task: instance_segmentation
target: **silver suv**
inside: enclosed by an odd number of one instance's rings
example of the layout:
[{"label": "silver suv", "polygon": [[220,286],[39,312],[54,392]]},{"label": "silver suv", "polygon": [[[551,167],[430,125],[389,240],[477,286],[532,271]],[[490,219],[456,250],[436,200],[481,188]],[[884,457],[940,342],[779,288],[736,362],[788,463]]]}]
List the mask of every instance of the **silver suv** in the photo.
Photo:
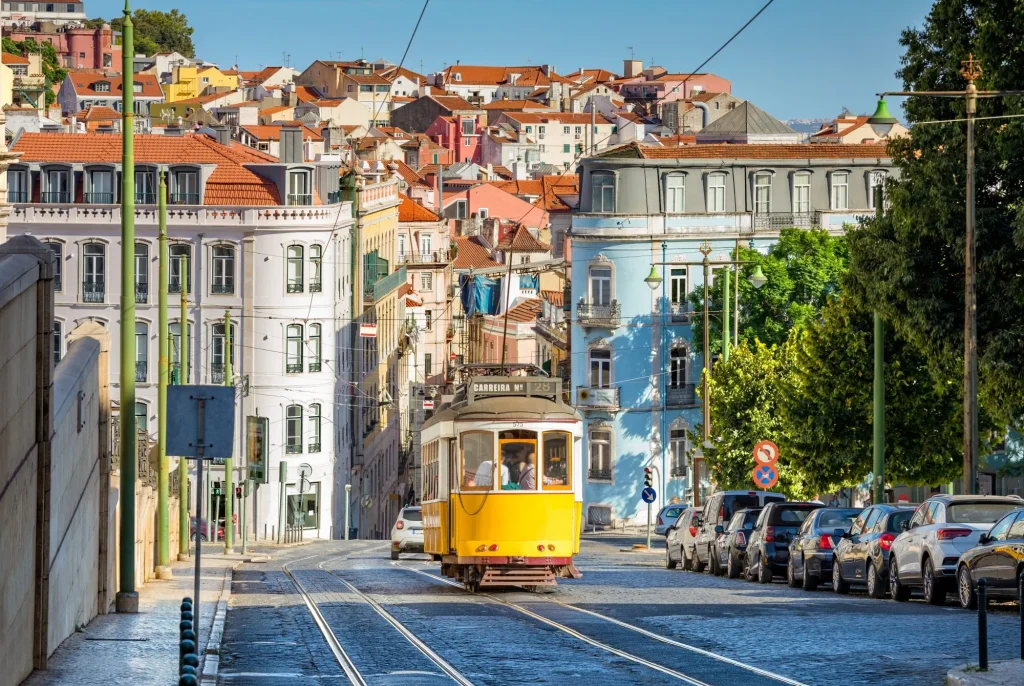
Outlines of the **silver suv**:
[{"label": "silver suv", "polygon": [[906,525],[906,530],[894,540],[890,554],[889,577],[891,595],[894,600],[905,601],[910,597],[911,587],[921,587],[928,603],[938,605],[943,604],[955,578],[958,561],[961,555],[977,545],[981,534],[988,532],[998,519],[1013,509],[1021,506],[1022,500],[1015,496],[935,495],[921,504]]}]

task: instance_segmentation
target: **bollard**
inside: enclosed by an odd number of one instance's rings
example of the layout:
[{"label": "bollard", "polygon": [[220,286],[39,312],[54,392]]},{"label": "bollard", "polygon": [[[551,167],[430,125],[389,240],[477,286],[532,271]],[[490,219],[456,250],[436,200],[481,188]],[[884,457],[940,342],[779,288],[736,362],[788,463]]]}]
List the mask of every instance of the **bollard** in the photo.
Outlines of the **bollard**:
[{"label": "bollard", "polygon": [[179,666],[183,665],[185,656],[189,654],[195,654],[197,649],[194,641],[182,639],[179,643]]},{"label": "bollard", "polygon": [[194,622],[193,614],[191,610],[186,610],[181,613],[181,619],[184,621]]},{"label": "bollard", "polygon": [[977,599],[978,605],[978,638],[979,660],[979,671],[988,671],[987,619],[987,581],[983,578],[978,581]]},{"label": "bollard", "polygon": [[189,611],[189,612],[193,611],[193,605],[191,601],[183,601],[180,607],[181,612]]},{"label": "bollard", "polygon": [[179,678],[178,686],[199,686],[199,682],[195,675],[184,675]]},{"label": "bollard", "polygon": [[186,604],[193,605],[193,601],[191,597],[185,596],[187,597],[183,597],[182,602],[183,604],[188,603]]},{"label": "bollard", "polygon": [[179,633],[183,632],[187,630],[191,631],[193,629],[193,625],[192,621],[188,620],[181,620],[179,623]]},{"label": "bollard", "polygon": [[183,660],[182,670],[190,669],[198,675],[199,663],[199,658],[195,653],[186,654]]},{"label": "bollard", "polygon": [[181,641],[191,641],[194,645],[198,645],[197,638],[195,632],[190,629],[182,632],[181,637]]},{"label": "bollard", "polygon": [[198,672],[195,667],[190,665],[186,665],[181,668],[179,676],[191,675],[198,678]]}]

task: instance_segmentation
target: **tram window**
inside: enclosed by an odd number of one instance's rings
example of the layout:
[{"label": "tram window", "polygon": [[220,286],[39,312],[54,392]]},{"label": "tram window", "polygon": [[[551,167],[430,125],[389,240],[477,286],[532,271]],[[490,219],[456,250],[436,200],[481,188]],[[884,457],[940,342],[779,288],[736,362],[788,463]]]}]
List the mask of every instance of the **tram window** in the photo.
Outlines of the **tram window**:
[{"label": "tram window", "polygon": [[502,468],[502,490],[536,490],[538,462],[537,457],[537,449],[538,435],[534,431],[519,429],[505,430],[499,432],[499,441],[500,457]]},{"label": "tram window", "polygon": [[571,434],[564,432],[544,432],[543,437],[543,490],[565,490],[571,488],[569,476],[570,472],[571,444]]},{"label": "tram window", "polygon": [[[471,431],[462,434],[462,487],[470,489],[488,489],[493,485],[494,453],[493,433],[485,431]],[[504,469],[502,474],[504,482],[505,477]]]}]

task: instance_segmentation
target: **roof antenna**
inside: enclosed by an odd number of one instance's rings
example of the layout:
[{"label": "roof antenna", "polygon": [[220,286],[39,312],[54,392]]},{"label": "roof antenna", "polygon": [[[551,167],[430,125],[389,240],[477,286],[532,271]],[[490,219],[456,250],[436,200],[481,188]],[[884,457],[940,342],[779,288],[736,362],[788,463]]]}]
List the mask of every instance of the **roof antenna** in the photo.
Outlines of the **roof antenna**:
[{"label": "roof antenna", "polygon": [[628,48],[630,52],[630,59],[631,61],[635,59],[634,49],[633,46],[627,46],[627,50]]}]

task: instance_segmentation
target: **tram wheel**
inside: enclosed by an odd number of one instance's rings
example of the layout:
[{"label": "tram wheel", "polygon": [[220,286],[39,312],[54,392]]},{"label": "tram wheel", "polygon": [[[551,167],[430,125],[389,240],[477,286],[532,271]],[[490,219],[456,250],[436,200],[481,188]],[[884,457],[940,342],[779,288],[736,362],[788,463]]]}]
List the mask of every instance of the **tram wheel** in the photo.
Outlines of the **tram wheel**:
[{"label": "tram wheel", "polygon": [[473,580],[464,582],[465,588],[468,592],[475,594],[479,592],[480,582],[479,580]]}]

